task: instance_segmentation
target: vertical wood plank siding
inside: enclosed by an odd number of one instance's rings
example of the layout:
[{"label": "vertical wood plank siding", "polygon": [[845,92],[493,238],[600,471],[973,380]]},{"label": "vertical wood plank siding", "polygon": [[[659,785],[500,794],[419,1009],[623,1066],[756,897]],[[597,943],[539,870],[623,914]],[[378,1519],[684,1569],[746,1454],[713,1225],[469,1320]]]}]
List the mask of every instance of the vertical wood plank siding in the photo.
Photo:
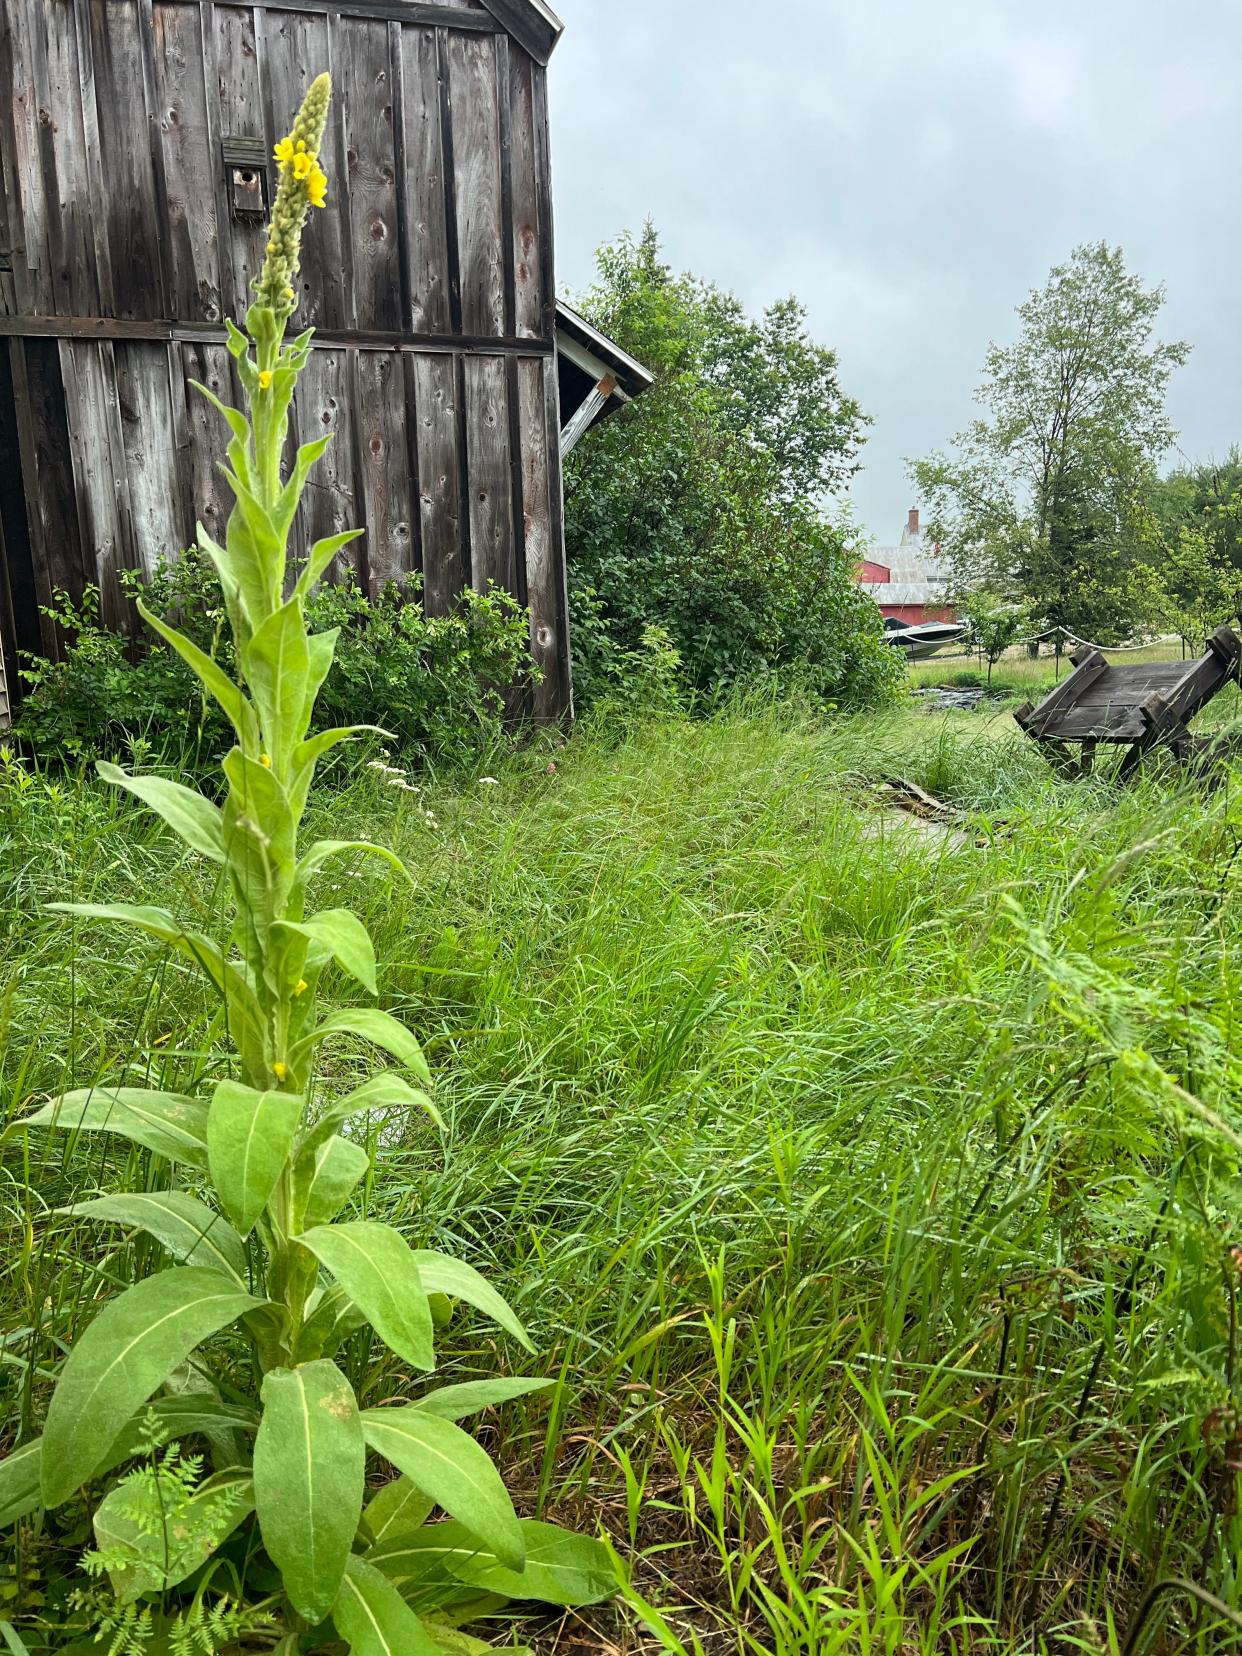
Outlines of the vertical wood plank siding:
[{"label": "vertical wood plank siding", "polygon": [[[294,409],[297,438],[334,433],[295,530],[299,555],[311,539],[357,525],[366,535],[341,558],[373,592],[389,581],[421,576],[427,611],[446,614],[465,587],[495,583],[530,605],[533,652],[545,674],[537,709],[551,717],[569,708],[545,71],[472,0],[440,0],[432,23],[351,14],[349,0],[315,11],[226,0],[0,0],[0,331],[30,318],[45,337],[2,337],[1,420],[20,468],[26,508],[1,524],[9,567],[30,568],[40,598],[100,581],[110,622],[132,624],[114,577],[120,568],[148,569],[192,540],[195,521],[222,535],[230,498],[215,468],[225,436],[191,381],[235,399],[236,376],[218,331],[224,318],[243,314],[263,255],[264,219],[235,213],[222,143],[250,139],[268,156],[315,72],[330,68],[338,92],[324,160],[331,180],[329,210],[312,216],[294,321],[330,336],[314,351]],[[149,324],[144,339],[111,324]]]}]

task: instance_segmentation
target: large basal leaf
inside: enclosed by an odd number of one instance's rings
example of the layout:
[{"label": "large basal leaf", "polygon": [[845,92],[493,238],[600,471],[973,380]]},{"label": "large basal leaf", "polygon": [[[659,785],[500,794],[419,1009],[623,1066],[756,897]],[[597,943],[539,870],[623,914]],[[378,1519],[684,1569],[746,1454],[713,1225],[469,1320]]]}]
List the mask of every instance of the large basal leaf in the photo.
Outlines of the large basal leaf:
[{"label": "large basal leaf", "polygon": [[[244,1407],[224,1404],[209,1395],[175,1397],[163,1397],[152,1400],[133,1421],[128,1422],[96,1469],[94,1476],[100,1476],[146,1451],[148,1416],[153,1415],[158,1426],[162,1428],[165,1442],[226,1431],[255,1432],[258,1422],[257,1413]],[[42,1506],[42,1439],[26,1443],[0,1462],[0,1529],[5,1529]]]},{"label": "large basal leaf", "polygon": [[363,1427],[369,1446],[387,1459],[448,1514],[463,1524],[501,1563],[514,1570],[522,1569],[525,1541],[504,1482],[485,1451],[455,1424],[409,1406],[400,1408],[366,1410],[363,1415]]},{"label": "large basal leaf", "polygon": [[430,1370],[434,1365],[432,1317],[411,1250],[396,1230],[378,1223],[361,1221],[318,1227],[299,1236],[299,1241],[317,1257],[366,1317],[382,1340],[400,1357],[417,1369]]},{"label": "large basal leaf", "polygon": [[400,1477],[383,1486],[367,1505],[363,1515],[364,1528],[372,1547],[381,1546],[422,1529],[434,1507],[434,1502],[406,1477]]},{"label": "large basal leaf", "polygon": [[223,864],[225,860],[223,816],[218,807],[197,792],[165,778],[153,776],[131,776],[112,763],[98,761],[97,770],[104,781],[131,792],[160,815],[187,845],[217,863]]},{"label": "large basal leaf", "polygon": [[229,1274],[240,1286],[246,1287],[246,1256],[241,1238],[226,1220],[185,1191],[161,1191],[142,1193],[128,1193],[94,1199],[57,1210],[59,1214],[118,1224],[150,1234],[181,1263],[213,1268]]},{"label": "large basal leaf", "polygon": [[263,1416],[255,1446],[253,1474],[259,1520],[266,1549],[282,1573],[285,1590],[296,1611],[313,1627],[326,1620],[338,1595],[362,1511],[365,1473],[365,1447],[357,1404],[350,1384],[332,1362],[318,1361],[293,1370],[273,1370],[263,1380]]},{"label": "large basal leaf", "polygon": [[412,1071],[426,1084],[431,1084],[431,1072],[419,1043],[406,1027],[390,1014],[375,1008],[357,1008],[339,1011],[331,1015],[298,1046],[299,1059],[328,1037],[339,1034],[355,1035],[384,1050]]},{"label": "large basal leaf", "polygon": [[458,1422],[490,1407],[495,1407],[522,1397],[550,1389],[557,1383],[550,1379],[498,1378],[449,1385],[423,1396],[410,1406],[443,1419]]},{"label": "large basal leaf", "polygon": [[297,935],[328,950],[344,970],[372,994],[378,994],[374,945],[362,921],[348,909],[328,910],[301,922],[283,921],[276,923],[279,932]]},{"label": "large basal leaf", "polygon": [[383,1574],[360,1558],[351,1556],[333,1613],[333,1622],[349,1643],[351,1656],[441,1656],[440,1648],[426,1631],[418,1618],[405,1602],[396,1588]]},{"label": "large basal leaf", "polygon": [[207,1164],[207,1106],[203,1101],[186,1096],[153,1092],[135,1088],[100,1087],[69,1092],[50,1102],[32,1115],[17,1120],[9,1130],[42,1127],[72,1132],[112,1132],[169,1159],[205,1171]]},{"label": "large basal leaf", "polygon": [[425,1588],[435,1584],[444,1586],[459,1579],[453,1572],[456,1561],[474,1559],[482,1553],[487,1562],[495,1564],[496,1560],[481,1547],[477,1537],[462,1523],[451,1521],[428,1524],[412,1529],[401,1528],[385,1537],[366,1551],[365,1558],[392,1580],[408,1588]]},{"label": "large basal leaf", "polygon": [[266,1206],[291,1155],[304,1104],[300,1096],[276,1092],[260,1092],[235,1082],[222,1082],[215,1091],[206,1127],[210,1170],[221,1204],[243,1237],[249,1234]]},{"label": "large basal leaf", "polygon": [[523,1326],[505,1300],[474,1268],[463,1262],[434,1251],[416,1250],[414,1256],[427,1293],[442,1293],[451,1299],[463,1301],[479,1310],[511,1334],[527,1350],[533,1352],[534,1348]]},{"label": "large basal leaf", "polygon": [[481,1554],[471,1557],[459,1552],[446,1559],[447,1568],[460,1582],[516,1600],[526,1599],[570,1607],[580,1607],[602,1602],[614,1596],[618,1583],[607,1549],[599,1541],[541,1522],[526,1519],[520,1523],[526,1550],[525,1566],[518,1573]]},{"label": "large basal leaf", "polygon": [[339,1137],[335,1137],[299,1155],[293,1174],[293,1200],[300,1224],[310,1227],[326,1226],[342,1211],[370,1166],[370,1157],[360,1145]]},{"label": "large basal leaf", "polygon": [[173,1588],[200,1567],[255,1507],[250,1473],[236,1470],[208,1479],[190,1499],[178,1507],[175,1523],[168,1523],[160,1491],[154,1485],[118,1486],[104,1498],[92,1519],[97,1545],[103,1551],[126,1558],[125,1564],[116,1563],[107,1572],[119,1603],[132,1603],[143,1595]]},{"label": "large basal leaf", "polygon": [[71,1349],[49,1406],[43,1440],[42,1484],[45,1505],[56,1507],[99,1470],[111,1444],[167,1377],[202,1341],[262,1303],[233,1285],[218,1272],[179,1266],[138,1283],[105,1306]]},{"label": "large basal leaf", "polygon": [[22,1445],[0,1462],[0,1530],[8,1528],[42,1505],[41,1469],[42,1465],[42,1442],[36,1439]]}]

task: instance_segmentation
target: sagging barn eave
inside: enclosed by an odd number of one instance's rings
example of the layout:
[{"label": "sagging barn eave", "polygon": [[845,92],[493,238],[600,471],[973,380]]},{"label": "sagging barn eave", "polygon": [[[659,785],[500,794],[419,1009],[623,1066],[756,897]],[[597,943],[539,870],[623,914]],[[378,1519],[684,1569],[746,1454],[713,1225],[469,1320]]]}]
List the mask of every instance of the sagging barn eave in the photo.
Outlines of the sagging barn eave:
[{"label": "sagging barn eave", "polygon": [[334,184],[330,210],[311,226],[300,322],[319,331],[296,411],[300,435],[333,431],[336,439],[297,530],[299,541],[359,524],[367,530],[355,571],[367,585],[418,573],[432,613],[450,606],[465,585],[494,581],[530,607],[533,652],[545,675],[533,712],[555,718],[571,706],[560,472],[560,413],[546,70],[561,24],[540,0],[0,0],[0,450],[9,462],[0,481],[0,623],[11,688],[15,649],[56,651],[56,631],[37,614],[54,589],[101,585],[110,624],[131,624],[114,577],[190,543],[195,519],[220,532],[230,501],[214,467],[224,441],[212,413],[187,385],[197,378],[229,401],[239,393],[224,343],[223,316],[241,314],[258,261],[271,182],[267,158],[311,74],[326,66],[336,75],[337,105],[325,160]]},{"label": "sagging barn eave", "polygon": [[558,375],[561,405],[561,454],[563,460],[591,428],[630,403],[654,385],[654,375],[564,301],[557,302]]}]

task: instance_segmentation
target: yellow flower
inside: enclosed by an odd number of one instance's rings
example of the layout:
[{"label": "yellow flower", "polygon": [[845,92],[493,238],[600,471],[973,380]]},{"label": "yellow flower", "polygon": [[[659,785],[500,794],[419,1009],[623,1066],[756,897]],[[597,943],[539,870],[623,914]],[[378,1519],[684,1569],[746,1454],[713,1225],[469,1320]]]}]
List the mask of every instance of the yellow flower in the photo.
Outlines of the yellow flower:
[{"label": "yellow flower", "polygon": [[[265,768],[270,769],[272,764],[271,757],[265,753],[260,755],[260,763]],[[269,381],[271,376],[268,374]]]},{"label": "yellow flower", "polygon": [[326,174],[316,165],[310,175],[308,182],[308,192],[311,205],[320,209],[324,208],[326,204],[328,181]]},{"label": "yellow flower", "polygon": [[[261,390],[266,390],[270,389],[273,382],[273,373],[269,370],[264,370],[259,372],[258,379]],[[270,759],[268,763],[270,766]]]},{"label": "yellow flower", "polygon": [[286,137],[275,146],[275,159],[281,164],[282,168],[292,161],[295,154],[295,148],[292,138]]},{"label": "yellow flower", "polygon": [[283,1081],[287,1075],[287,1065],[283,1062],[278,1061],[273,1064],[273,1073],[278,1081]]},{"label": "yellow flower", "polygon": [[295,998],[299,997],[307,991],[309,986],[305,979],[301,979],[297,985],[293,992]]},{"label": "yellow flower", "polygon": [[305,180],[310,176],[314,163],[311,157],[305,151],[301,151],[293,157],[292,168],[294,177],[300,180]]}]

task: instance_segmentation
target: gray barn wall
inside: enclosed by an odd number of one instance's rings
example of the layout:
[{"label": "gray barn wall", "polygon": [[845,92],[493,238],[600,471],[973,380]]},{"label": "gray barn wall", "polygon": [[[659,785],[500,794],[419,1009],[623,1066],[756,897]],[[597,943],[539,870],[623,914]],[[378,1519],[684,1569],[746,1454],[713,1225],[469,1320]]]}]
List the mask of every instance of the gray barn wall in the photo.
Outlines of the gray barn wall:
[{"label": "gray barn wall", "polygon": [[[188,383],[200,379],[229,401],[240,395],[221,323],[244,312],[263,251],[264,219],[236,216],[222,140],[255,140],[269,156],[316,72],[331,70],[337,94],[323,162],[331,180],[328,210],[311,214],[296,324],[319,330],[295,408],[298,435],[336,434],[307,494],[297,543],[359,525],[367,534],[347,555],[368,587],[421,570],[428,611],[444,613],[464,586],[493,580],[531,608],[533,653],[546,674],[536,711],[551,717],[569,708],[546,73],[474,0],[425,5],[385,0],[0,0],[0,435],[11,485],[0,493],[8,581],[0,584],[0,631],[29,648],[33,600],[99,583],[110,622],[132,624],[114,581],[118,568],[144,568],[192,541],[195,520],[220,534],[230,498],[214,467],[225,446],[222,423]],[[43,648],[57,646],[45,622]]]}]

